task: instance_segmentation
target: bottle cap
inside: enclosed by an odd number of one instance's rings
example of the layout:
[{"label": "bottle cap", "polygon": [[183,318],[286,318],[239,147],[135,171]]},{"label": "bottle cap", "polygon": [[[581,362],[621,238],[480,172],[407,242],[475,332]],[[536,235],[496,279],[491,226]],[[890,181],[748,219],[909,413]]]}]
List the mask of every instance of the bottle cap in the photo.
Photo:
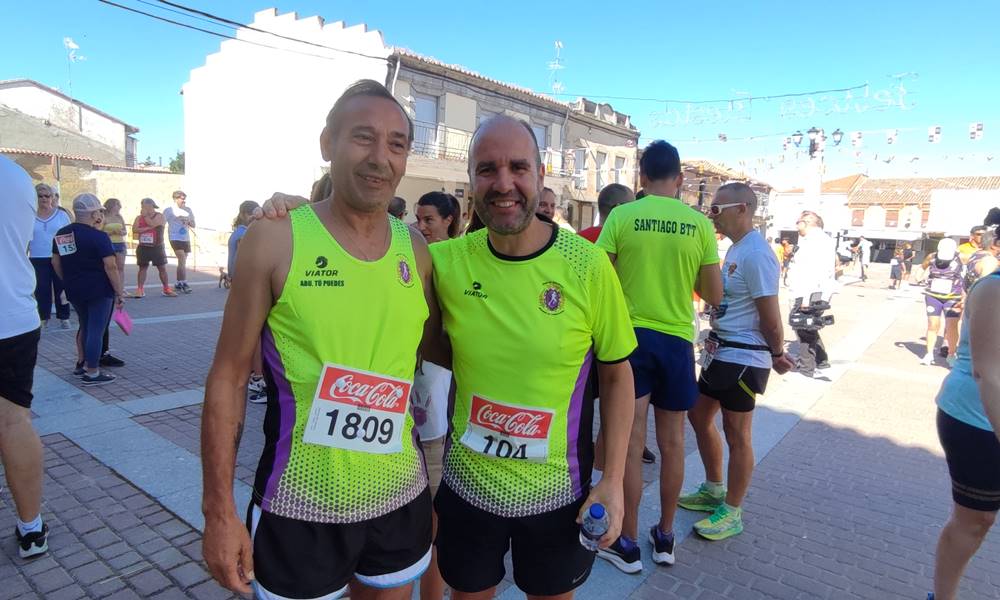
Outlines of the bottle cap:
[{"label": "bottle cap", "polygon": [[602,504],[598,503],[593,503],[589,508],[589,512],[590,516],[596,519],[602,519],[605,515],[605,508]]}]

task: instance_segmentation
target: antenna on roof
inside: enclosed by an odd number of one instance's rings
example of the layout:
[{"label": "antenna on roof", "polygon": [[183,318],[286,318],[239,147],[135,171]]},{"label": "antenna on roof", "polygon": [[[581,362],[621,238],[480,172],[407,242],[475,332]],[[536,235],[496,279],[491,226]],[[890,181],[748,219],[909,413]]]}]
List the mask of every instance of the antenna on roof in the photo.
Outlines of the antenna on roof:
[{"label": "antenna on roof", "polygon": [[565,88],[563,84],[559,79],[558,71],[565,68],[561,61],[561,50],[563,47],[562,41],[555,40],[555,58],[548,63],[547,67],[549,71],[549,80],[553,94],[558,95],[562,93]]}]

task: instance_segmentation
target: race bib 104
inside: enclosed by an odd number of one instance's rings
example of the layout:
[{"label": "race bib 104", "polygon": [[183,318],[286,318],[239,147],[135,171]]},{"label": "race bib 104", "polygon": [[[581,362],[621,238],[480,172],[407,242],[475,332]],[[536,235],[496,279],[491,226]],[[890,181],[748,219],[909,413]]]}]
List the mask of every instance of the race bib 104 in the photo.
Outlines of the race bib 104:
[{"label": "race bib 104", "polygon": [[54,239],[59,256],[65,256],[73,254],[77,251],[74,232],[61,235],[56,235]]},{"label": "race bib 104", "polygon": [[473,395],[467,428],[461,439],[462,444],[474,451],[494,458],[523,460],[535,462],[547,462],[549,437],[554,411],[505,404]]},{"label": "race bib 104", "polygon": [[412,382],[339,365],[327,364],[324,368],[313,400],[303,438],[306,443],[317,444],[346,450],[379,454],[401,453],[404,422]]}]

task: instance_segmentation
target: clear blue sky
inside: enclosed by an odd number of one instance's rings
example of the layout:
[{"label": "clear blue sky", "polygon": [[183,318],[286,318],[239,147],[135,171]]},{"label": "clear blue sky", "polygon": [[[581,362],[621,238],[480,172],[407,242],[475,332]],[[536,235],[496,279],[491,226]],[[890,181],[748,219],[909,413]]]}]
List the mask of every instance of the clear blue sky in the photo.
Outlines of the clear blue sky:
[{"label": "clear blue sky", "polygon": [[[812,126],[849,131],[902,130],[895,146],[886,146],[883,133],[866,133],[862,150],[875,175],[924,173],[931,175],[1000,173],[1000,39],[990,24],[1000,23],[1000,3],[991,1],[938,3],[890,1],[876,4],[854,0],[831,3],[803,2],[573,2],[483,4],[476,2],[321,2],[317,0],[262,0],[258,3],[214,0],[184,0],[184,4],[247,23],[255,11],[272,6],[304,16],[315,15],[381,30],[387,44],[400,46],[546,93],[550,88],[547,64],[554,56],[554,40],[563,42],[561,80],[568,94],[688,99],[730,98],[743,93],[759,96],[870,84],[870,92],[893,87],[892,74],[918,73],[905,81],[907,109],[782,117],[782,101],[754,101],[749,120],[666,125],[688,110],[685,105],[610,99],[617,110],[631,114],[645,141],[661,137],[675,142],[684,157],[704,157],[736,166],[788,165],[779,161],[781,137],[739,142],[740,137],[769,134],[788,135]],[[139,155],[167,161],[183,144],[183,111],[179,92],[191,69],[200,66],[221,40],[123,11],[92,0],[53,0],[6,5],[0,29],[0,79],[28,77],[68,92],[67,57],[61,40],[72,36],[86,60],[72,65],[72,95],[139,127]],[[828,178],[857,171],[849,138],[827,153]],[[116,0],[123,4],[202,26],[211,26],[132,0]],[[967,126],[976,120],[985,124],[985,138],[974,143],[968,139]],[[935,124],[944,128],[941,144],[928,144],[926,128]],[[720,132],[729,135],[728,143],[691,141],[715,140]]]}]

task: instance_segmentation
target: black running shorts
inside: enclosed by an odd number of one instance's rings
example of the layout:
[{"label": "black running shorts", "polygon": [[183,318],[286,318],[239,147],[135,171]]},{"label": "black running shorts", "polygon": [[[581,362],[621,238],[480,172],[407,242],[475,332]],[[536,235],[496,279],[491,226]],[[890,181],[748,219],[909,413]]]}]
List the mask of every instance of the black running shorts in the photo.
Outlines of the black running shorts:
[{"label": "black running shorts", "polygon": [[701,394],[719,401],[722,408],[734,412],[749,412],[755,409],[756,395],[764,392],[769,378],[770,369],[749,366],[717,360],[712,361],[707,369],[703,369],[698,380],[698,387]]},{"label": "black running shorts", "polygon": [[175,255],[177,251],[182,251],[189,254],[191,253],[191,247],[189,241],[174,240],[170,240],[170,245],[172,249],[175,253]]},{"label": "black running shorts", "polygon": [[33,373],[36,363],[38,346],[40,338],[40,328],[26,333],[0,340],[0,398],[4,398],[20,406],[30,409],[32,401]]},{"label": "black running shorts", "polygon": [[431,502],[429,490],[425,490],[417,498],[399,509],[377,518],[357,523],[328,524],[294,520],[262,511],[258,505],[251,503],[248,512],[248,528],[252,536],[255,581],[258,597],[304,598],[322,600],[338,598],[345,592],[349,581],[355,577],[363,585],[376,588],[392,588],[405,585],[420,577],[429,565],[431,556]]},{"label": "black running shorts", "polygon": [[138,267],[146,267],[151,263],[157,267],[168,264],[164,247],[162,246],[136,246],[136,258]]},{"label": "black running shorts", "polygon": [[521,518],[501,517],[480,509],[468,503],[442,482],[434,502],[438,518],[438,529],[435,543],[438,553],[438,565],[445,582],[454,589],[469,593],[487,590],[499,584],[505,575],[504,556],[511,549],[514,580],[519,589],[529,595],[556,595],[568,592],[582,585],[589,576],[596,554],[583,548],[579,542],[579,528],[576,519],[584,499],[546,513]]},{"label": "black running shorts", "polygon": [[955,504],[978,511],[993,512],[1000,510],[1000,442],[994,432],[974,427],[956,419],[938,409],[937,418],[937,425],[940,442],[944,451],[952,483],[952,493]]}]

